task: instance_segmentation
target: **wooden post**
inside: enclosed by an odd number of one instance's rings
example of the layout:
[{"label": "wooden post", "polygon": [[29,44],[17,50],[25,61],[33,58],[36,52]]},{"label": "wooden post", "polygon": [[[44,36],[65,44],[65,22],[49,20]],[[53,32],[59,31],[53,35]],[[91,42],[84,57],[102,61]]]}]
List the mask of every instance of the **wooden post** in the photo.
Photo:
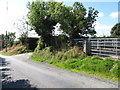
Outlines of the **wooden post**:
[{"label": "wooden post", "polygon": [[84,40],[84,52],[86,55],[90,55],[90,40],[88,38]]},{"label": "wooden post", "polygon": [[84,40],[84,53],[87,54],[87,40]]}]

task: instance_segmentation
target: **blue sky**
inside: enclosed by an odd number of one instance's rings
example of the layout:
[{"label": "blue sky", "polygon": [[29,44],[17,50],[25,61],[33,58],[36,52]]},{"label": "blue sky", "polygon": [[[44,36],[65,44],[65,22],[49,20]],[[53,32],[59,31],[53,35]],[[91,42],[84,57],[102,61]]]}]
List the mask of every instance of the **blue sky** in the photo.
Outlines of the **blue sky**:
[{"label": "blue sky", "polygon": [[[96,26],[95,28],[97,32],[97,36],[101,36],[106,35],[106,36],[110,35],[110,31],[113,26],[117,23],[118,23],[118,0],[65,0],[62,2],[68,6],[73,4],[74,2],[75,1],[84,1],[86,2],[82,2],[86,9],[88,9],[88,7],[92,7],[99,11],[100,12],[97,18]],[[14,22],[17,22],[18,19],[20,19],[27,14],[28,11],[26,7],[28,1],[33,1],[35,0],[0,0],[0,12],[2,12],[1,14],[0,21],[0,25],[1,31],[0,29],[0,34],[5,32],[7,30],[14,32],[18,32],[18,31],[13,25]],[[7,13],[6,10],[7,3],[6,2],[8,1],[8,14],[5,13]],[[88,1],[92,1],[93,2],[88,2]],[[57,0],[59,1],[61,0]]]},{"label": "blue sky", "polygon": [[110,25],[114,24],[118,22],[118,18],[111,18],[110,15],[112,12],[117,12],[118,10],[118,2],[91,2],[89,3],[87,2],[82,3],[84,4],[84,6],[88,8],[90,6],[94,7],[94,8],[100,12],[103,12],[104,16],[102,17],[103,18],[99,17],[96,19],[103,24],[110,24]]},{"label": "blue sky", "polygon": [[[92,7],[96,9],[99,13],[98,17],[99,15],[99,17],[96,18],[97,20],[96,24],[97,22],[96,28],[95,28],[97,32],[97,36],[101,36],[106,35],[106,36],[110,35],[111,26],[112,28],[117,22],[118,24],[118,16],[117,18],[116,14],[118,11],[118,2],[81,2],[88,11],[89,6],[90,7]],[[70,4],[70,6],[75,2],[65,2],[65,4],[69,6]]]}]

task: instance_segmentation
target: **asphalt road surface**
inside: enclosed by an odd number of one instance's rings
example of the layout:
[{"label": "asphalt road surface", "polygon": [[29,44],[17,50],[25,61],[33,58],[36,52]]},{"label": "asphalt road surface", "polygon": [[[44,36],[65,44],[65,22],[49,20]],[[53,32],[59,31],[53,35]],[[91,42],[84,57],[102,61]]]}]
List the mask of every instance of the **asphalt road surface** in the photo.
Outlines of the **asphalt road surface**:
[{"label": "asphalt road surface", "polygon": [[113,82],[96,78],[90,77],[90,76],[77,73],[71,72],[72,71],[63,70],[59,68],[48,65],[44,63],[40,63],[36,62],[30,60],[29,57],[32,54],[30,53],[28,54],[23,54],[11,56],[4,56],[0,55],[0,66],[1,74],[0,72],[2,84],[2,88],[118,88],[118,84],[117,82]]}]

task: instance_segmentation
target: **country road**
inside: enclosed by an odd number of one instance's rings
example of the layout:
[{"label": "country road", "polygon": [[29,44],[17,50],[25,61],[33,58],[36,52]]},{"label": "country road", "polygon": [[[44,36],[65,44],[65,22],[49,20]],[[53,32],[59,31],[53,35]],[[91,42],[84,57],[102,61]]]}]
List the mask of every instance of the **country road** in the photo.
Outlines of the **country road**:
[{"label": "country road", "polygon": [[0,55],[0,68],[2,75],[1,82],[2,80],[2,88],[118,88],[118,84],[116,82],[112,82],[96,78],[91,77],[86,75],[80,74],[65,70],[63,70],[59,68],[48,65],[44,63],[40,63],[29,60],[29,55],[30,57],[31,53],[27,54],[23,54],[11,56],[6,56]]}]

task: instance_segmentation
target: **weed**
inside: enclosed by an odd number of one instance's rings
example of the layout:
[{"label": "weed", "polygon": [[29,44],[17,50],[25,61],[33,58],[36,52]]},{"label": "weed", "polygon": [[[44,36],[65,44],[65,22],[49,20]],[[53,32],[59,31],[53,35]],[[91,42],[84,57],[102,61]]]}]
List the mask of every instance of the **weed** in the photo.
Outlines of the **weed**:
[{"label": "weed", "polygon": [[52,54],[53,54],[51,51],[51,47],[47,47],[41,50],[39,50],[39,53],[37,50],[37,54],[35,51],[31,56],[31,58],[32,60],[42,62],[48,59],[51,59],[52,58]]}]

